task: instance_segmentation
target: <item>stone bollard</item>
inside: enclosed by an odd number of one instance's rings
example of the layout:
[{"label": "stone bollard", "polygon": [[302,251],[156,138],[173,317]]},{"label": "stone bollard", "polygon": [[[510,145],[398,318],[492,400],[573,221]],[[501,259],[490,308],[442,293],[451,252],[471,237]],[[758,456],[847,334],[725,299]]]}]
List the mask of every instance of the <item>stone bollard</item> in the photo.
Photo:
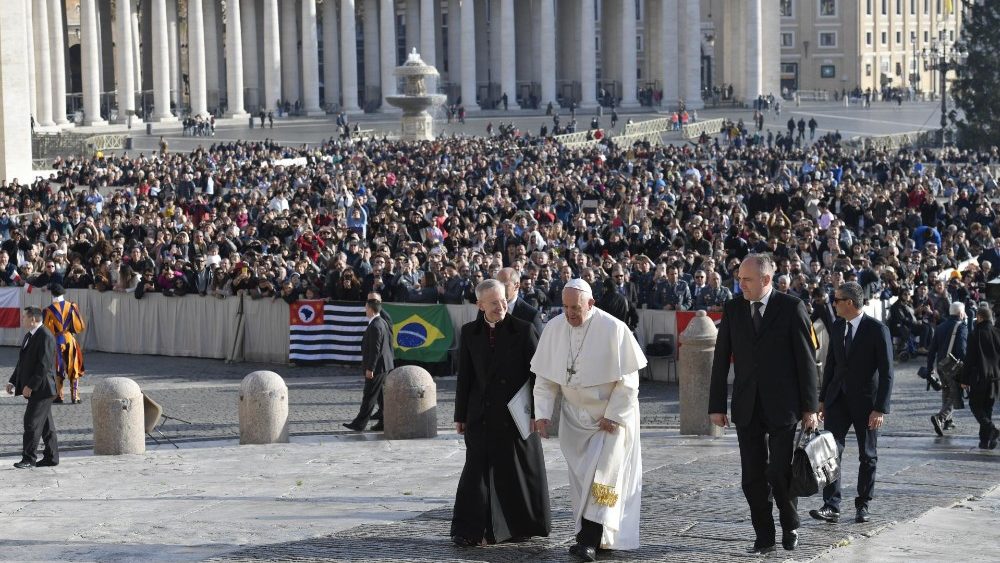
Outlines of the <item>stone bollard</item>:
[{"label": "stone bollard", "polygon": [[715,345],[718,331],[711,318],[703,311],[698,311],[681,335],[678,363],[680,389],[680,434],[685,435],[721,436],[723,429],[712,424],[708,413],[710,385]]},{"label": "stone bollard", "polygon": [[249,374],[242,380],[239,395],[239,412],[240,444],[288,443],[288,389],[282,378],[276,373],[269,371],[256,371]]},{"label": "stone bollard", "polygon": [[143,394],[137,383],[130,379],[121,377],[113,377],[98,382],[92,395],[92,415],[94,434],[94,455],[110,455],[141,454],[145,452],[145,428]]},{"label": "stone bollard", "polygon": [[386,439],[403,439],[432,438],[437,436],[436,385],[429,373],[421,367],[409,365],[396,368],[387,375],[384,390],[384,435]]}]

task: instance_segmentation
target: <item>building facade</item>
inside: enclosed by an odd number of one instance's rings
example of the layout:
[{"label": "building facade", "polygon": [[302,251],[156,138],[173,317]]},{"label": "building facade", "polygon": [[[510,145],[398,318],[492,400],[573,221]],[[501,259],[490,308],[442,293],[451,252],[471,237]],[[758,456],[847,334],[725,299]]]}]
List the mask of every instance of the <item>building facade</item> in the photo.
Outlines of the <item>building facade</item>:
[{"label": "building facade", "polygon": [[698,108],[713,86],[727,85],[737,101],[778,90],[778,0],[407,0],[8,0],[23,5],[26,16],[31,115],[41,130],[111,122],[172,121],[183,115],[215,115],[237,117],[287,106],[300,115],[389,110],[383,99],[397,90],[392,72],[414,48],[442,74],[435,88],[470,110],[509,107],[545,107],[549,103],[589,108],[613,102],[625,107],[652,106]]},{"label": "building facade", "polygon": [[940,92],[941,78],[935,64],[939,56],[945,57],[960,35],[962,15],[961,0],[779,0],[781,80],[783,90],[851,91],[856,88],[876,92],[891,88],[919,97]]}]

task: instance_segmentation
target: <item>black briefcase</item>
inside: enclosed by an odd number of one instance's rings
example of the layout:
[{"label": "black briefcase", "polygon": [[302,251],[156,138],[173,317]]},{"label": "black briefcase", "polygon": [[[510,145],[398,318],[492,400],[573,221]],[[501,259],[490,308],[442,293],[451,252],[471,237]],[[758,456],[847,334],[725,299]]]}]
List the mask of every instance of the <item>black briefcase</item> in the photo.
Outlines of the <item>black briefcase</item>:
[{"label": "black briefcase", "polygon": [[809,431],[799,430],[792,462],[792,475],[788,493],[795,497],[806,497],[814,495],[826,486],[840,478],[840,468],[837,444],[832,434],[828,431],[813,430]]}]

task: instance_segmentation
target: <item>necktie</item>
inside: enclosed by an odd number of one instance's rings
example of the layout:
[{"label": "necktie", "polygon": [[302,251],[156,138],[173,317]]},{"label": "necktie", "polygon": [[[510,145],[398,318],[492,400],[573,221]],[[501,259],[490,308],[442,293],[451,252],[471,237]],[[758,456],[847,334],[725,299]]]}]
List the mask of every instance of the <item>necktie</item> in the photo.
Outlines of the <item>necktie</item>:
[{"label": "necktie", "polygon": [[755,333],[759,333],[761,329],[763,321],[761,310],[763,306],[762,302],[758,301],[753,303],[753,322]]},{"label": "necktie", "polygon": [[31,337],[31,333],[30,332],[26,334],[25,334],[24,338],[22,342],[22,349],[26,347]]},{"label": "necktie", "polygon": [[845,345],[845,355],[849,355],[852,343],[853,337],[853,327],[852,323],[848,322],[847,325],[847,329],[844,343]]}]

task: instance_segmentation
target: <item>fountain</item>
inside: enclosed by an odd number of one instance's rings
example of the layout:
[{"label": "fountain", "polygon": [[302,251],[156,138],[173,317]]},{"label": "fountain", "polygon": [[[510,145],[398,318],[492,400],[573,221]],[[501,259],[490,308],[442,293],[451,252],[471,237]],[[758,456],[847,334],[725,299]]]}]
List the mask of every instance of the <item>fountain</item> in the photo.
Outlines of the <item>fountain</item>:
[{"label": "fountain", "polygon": [[386,96],[386,101],[390,104],[403,110],[403,114],[401,118],[401,139],[405,141],[430,140],[434,138],[433,129],[433,119],[427,109],[445,104],[447,96],[440,94],[427,94],[425,81],[426,77],[438,77],[439,73],[435,67],[426,64],[414,48],[404,64],[395,69],[395,75],[402,80],[402,95]]}]

